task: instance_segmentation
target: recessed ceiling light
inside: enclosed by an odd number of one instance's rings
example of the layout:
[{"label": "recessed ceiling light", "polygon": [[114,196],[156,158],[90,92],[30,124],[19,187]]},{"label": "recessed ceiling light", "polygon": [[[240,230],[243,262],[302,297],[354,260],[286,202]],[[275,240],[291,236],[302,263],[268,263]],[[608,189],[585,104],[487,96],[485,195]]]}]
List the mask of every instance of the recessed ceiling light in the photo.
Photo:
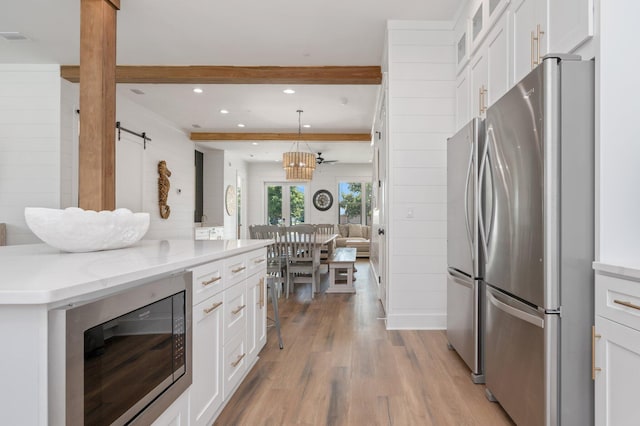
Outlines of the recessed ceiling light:
[{"label": "recessed ceiling light", "polygon": [[312,126],[309,124],[304,124],[303,127],[305,128],[309,128]]},{"label": "recessed ceiling light", "polygon": [[256,146],[260,144],[257,142],[252,142],[252,145]]},{"label": "recessed ceiling light", "polygon": [[296,93],[295,90],[291,89],[287,89],[283,90],[283,93],[288,94],[292,94]]},{"label": "recessed ceiling light", "polygon": [[236,125],[238,126],[237,127],[243,128],[244,126],[245,128],[245,124],[240,123]]},{"label": "recessed ceiling light", "polygon": [[219,112],[222,114],[228,114],[229,112],[229,111],[225,109],[221,109]]},{"label": "recessed ceiling light", "polygon": [[197,94],[203,93],[203,89],[199,88],[194,88],[193,91],[195,93],[199,93]]}]

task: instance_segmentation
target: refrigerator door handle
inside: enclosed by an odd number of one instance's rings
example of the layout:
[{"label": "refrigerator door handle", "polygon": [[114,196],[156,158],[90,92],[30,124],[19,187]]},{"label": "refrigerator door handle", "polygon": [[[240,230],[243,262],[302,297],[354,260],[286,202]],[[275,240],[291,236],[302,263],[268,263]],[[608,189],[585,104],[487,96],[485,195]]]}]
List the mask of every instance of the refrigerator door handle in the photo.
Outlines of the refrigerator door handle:
[{"label": "refrigerator door handle", "polygon": [[[491,141],[496,142],[495,135],[494,131],[492,126],[489,126],[487,130],[486,146],[487,150],[487,162],[489,163],[489,167],[487,169],[487,174],[490,180],[490,184],[489,187],[491,191],[491,212],[489,216],[488,227],[486,234],[486,242],[488,247],[489,242],[491,238],[491,233],[493,225],[494,219],[494,214],[496,210],[494,192],[494,183],[493,174],[491,166],[491,151],[490,149]],[[491,138],[488,138],[490,134]]]},{"label": "refrigerator door handle", "polygon": [[489,258],[487,240],[485,232],[484,213],[484,201],[483,197],[484,181],[484,172],[486,167],[488,154],[488,143],[485,143],[482,154],[479,173],[478,182],[479,189],[478,190],[478,201],[481,206],[478,210],[478,218],[481,243],[482,248],[484,253],[484,262],[488,264]]},{"label": "refrigerator door handle", "polygon": [[473,237],[470,227],[468,211],[468,202],[469,180],[470,180],[473,162],[474,145],[475,144],[471,143],[471,147],[468,164],[465,184],[464,197],[465,223],[467,232],[467,236],[469,243],[469,247],[471,254],[471,259],[475,260],[473,245],[474,244]]},{"label": "refrigerator door handle", "polygon": [[540,328],[544,328],[544,320],[534,315],[524,312],[509,305],[497,299],[491,292],[487,292],[487,295],[491,304],[497,308],[510,315],[520,319],[536,326]]},{"label": "refrigerator door handle", "polygon": [[473,285],[470,277],[452,268],[448,268],[447,270],[449,275],[453,278],[452,279],[461,284],[469,288],[473,288]]}]

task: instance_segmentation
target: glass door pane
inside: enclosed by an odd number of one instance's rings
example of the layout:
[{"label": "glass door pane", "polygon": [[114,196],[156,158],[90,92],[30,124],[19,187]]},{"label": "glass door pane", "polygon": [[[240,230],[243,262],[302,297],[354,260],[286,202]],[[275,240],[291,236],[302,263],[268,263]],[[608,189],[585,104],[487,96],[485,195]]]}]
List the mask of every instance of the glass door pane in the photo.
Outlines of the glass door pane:
[{"label": "glass door pane", "polygon": [[358,182],[339,182],[339,195],[338,199],[339,203],[339,224],[347,224],[349,223],[358,224],[362,223],[362,184]]},{"label": "glass door pane", "polygon": [[290,218],[289,225],[294,225],[306,222],[305,221],[305,187],[302,185],[291,185],[289,188],[289,210]]},{"label": "glass door pane", "polygon": [[282,195],[282,185],[267,185],[267,224],[274,225],[280,224],[282,222],[283,214],[282,208],[283,204]]},{"label": "glass door pane", "polygon": [[278,225],[276,224],[291,225],[299,224],[305,222],[306,195],[306,186],[301,184],[288,184],[272,183],[266,185],[266,211],[267,215],[266,220],[267,224]]}]

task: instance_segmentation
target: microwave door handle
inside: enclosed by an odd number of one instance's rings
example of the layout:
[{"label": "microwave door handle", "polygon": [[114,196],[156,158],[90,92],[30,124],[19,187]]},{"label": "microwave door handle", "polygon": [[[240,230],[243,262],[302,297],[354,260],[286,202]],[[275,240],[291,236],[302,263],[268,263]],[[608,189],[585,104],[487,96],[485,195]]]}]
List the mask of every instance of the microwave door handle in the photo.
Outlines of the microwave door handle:
[{"label": "microwave door handle", "polygon": [[474,145],[472,142],[471,146],[468,164],[466,178],[465,182],[464,199],[465,223],[469,245],[469,247],[471,254],[471,259],[474,260],[473,237],[470,227],[468,211],[468,202],[469,184],[469,180],[470,180],[473,162]]},{"label": "microwave door handle", "polygon": [[484,216],[484,202],[483,198],[484,180],[484,172],[486,167],[487,161],[488,149],[488,145],[486,142],[482,153],[481,159],[478,180],[478,199],[482,206],[478,210],[479,234],[480,234],[481,244],[484,254],[484,262],[488,264],[489,256],[487,242],[485,233]]}]

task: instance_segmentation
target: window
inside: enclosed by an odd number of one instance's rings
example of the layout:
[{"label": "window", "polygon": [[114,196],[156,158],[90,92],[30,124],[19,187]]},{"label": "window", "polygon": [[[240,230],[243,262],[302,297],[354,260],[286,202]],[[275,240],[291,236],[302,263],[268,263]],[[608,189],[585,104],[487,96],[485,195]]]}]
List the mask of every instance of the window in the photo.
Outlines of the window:
[{"label": "window", "polygon": [[267,224],[278,224],[293,225],[305,222],[305,202],[306,188],[304,185],[288,184],[267,184],[267,209],[267,219],[266,217]]},{"label": "window", "polygon": [[371,225],[372,219],[372,206],[371,202],[372,190],[372,184],[369,182],[339,182],[338,198],[339,208],[339,216],[338,223],[342,224],[355,223]]}]

